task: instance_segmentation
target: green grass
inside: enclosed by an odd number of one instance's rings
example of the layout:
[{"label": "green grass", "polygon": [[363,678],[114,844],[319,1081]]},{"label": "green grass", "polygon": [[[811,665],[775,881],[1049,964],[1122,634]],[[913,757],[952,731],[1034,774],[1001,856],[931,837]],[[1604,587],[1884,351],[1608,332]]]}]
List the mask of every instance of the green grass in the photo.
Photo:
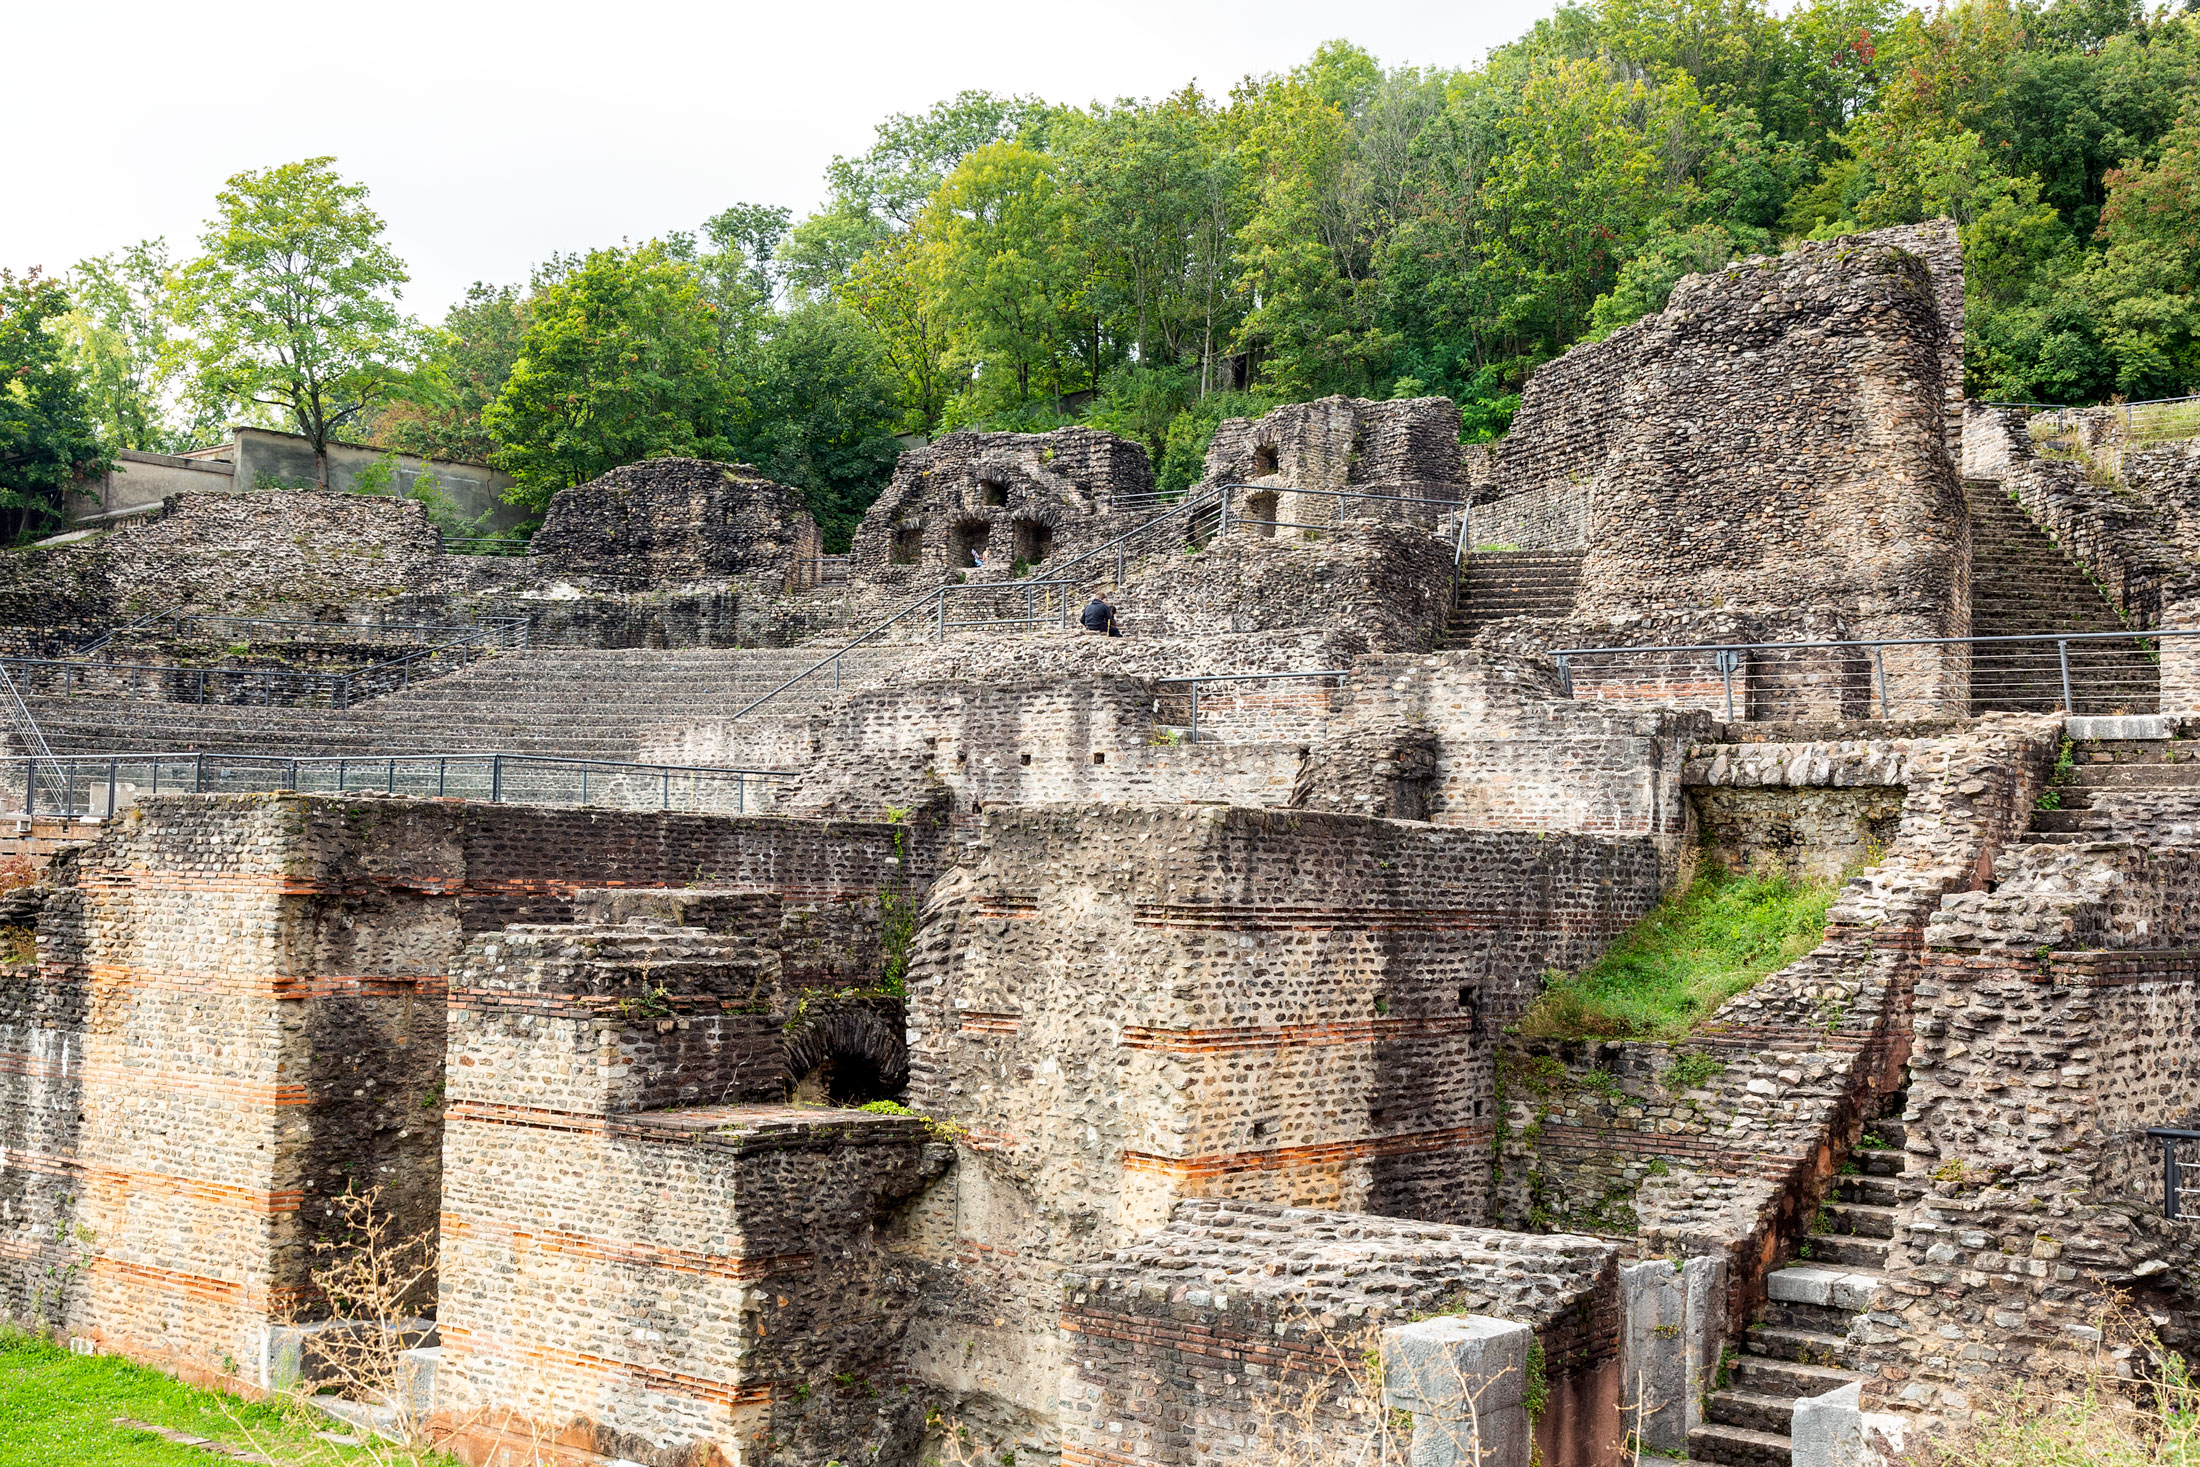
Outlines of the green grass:
[{"label": "green grass", "polygon": [[[337,1425],[308,1408],[254,1403],[184,1384],[154,1370],[111,1356],[74,1356],[44,1338],[0,1327],[0,1463],[16,1467],[212,1467],[234,1459],[114,1424],[114,1417],[129,1417],[263,1453],[282,1463],[328,1467],[390,1459],[391,1453],[342,1448],[314,1436],[315,1429]],[[414,1461],[412,1453],[396,1453],[397,1461]]]},{"label": "green grass", "polygon": [[1677,1037],[1736,994],[1816,947],[1822,938],[1826,912],[1840,888],[1831,881],[1796,881],[1780,875],[1733,875],[1711,869],[1640,921],[1585,972],[1569,977],[1556,974],[1518,1029],[1527,1038]]}]

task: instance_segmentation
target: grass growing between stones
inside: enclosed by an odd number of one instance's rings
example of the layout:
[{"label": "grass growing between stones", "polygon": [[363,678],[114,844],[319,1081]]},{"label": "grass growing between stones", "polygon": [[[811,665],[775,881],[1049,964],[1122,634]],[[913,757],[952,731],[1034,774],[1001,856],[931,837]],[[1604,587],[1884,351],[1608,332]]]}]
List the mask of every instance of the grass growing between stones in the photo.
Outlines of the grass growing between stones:
[{"label": "grass growing between stones", "polygon": [[1816,947],[1822,939],[1826,913],[1840,888],[1834,881],[1800,881],[1781,875],[1734,875],[1708,868],[1691,886],[1667,899],[1580,975],[1552,975],[1544,993],[1519,1024],[1520,1035],[1539,1038],[1676,1038],[1733,996]]},{"label": "grass growing between stones", "polygon": [[0,1326],[0,1462],[15,1467],[208,1467],[240,1461],[234,1453],[176,1442],[116,1423],[118,1417],[167,1428],[289,1467],[358,1467],[362,1464],[457,1467],[453,1458],[376,1443],[364,1448],[346,1448],[314,1434],[338,1424],[305,1406],[283,1403],[260,1404],[187,1385],[157,1371],[114,1356],[74,1356],[42,1336]]}]

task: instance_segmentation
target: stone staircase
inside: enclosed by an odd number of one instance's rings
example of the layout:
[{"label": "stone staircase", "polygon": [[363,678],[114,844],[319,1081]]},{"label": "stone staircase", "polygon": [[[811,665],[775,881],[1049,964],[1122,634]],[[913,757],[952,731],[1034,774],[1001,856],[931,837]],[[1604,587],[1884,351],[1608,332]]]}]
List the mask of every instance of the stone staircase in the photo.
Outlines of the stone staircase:
[{"label": "stone staircase", "polygon": [[2072,844],[2131,837],[2136,830],[2184,823],[2200,835],[2200,741],[2167,738],[2085,741],[2075,744],[2073,766],[2051,786],[2052,807],[2034,809],[2024,841],[2031,844]]},{"label": "stone staircase", "polygon": [[1446,645],[1454,648],[1468,645],[1485,624],[1518,615],[1559,619],[1571,614],[1575,605],[1584,553],[1577,551],[1477,551],[1469,554],[1461,573],[1456,600],[1446,629]]},{"label": "stone staircase", "polygon": [[[633,759],[645,729],[720,720],[820,659],[814,649],[643,651],[551,648],[506,653],[347,710],[148,702],[113,699],[39,697],[27,701],[56,754],[149,751],[350,755],[480,751],[613,760]],[[921,648],[889,645],[850,653],[840,680],[845,688],[898,664]],[[800,714],[833,696],[833,679],[826,673],[780,696],[763,713]]]},{"label": "stone staircase", "polygon": [[[1982,637],[2118,632],[2126,629],[2116,609],[2078,563],[2062,550],[1996,482],[1973,480],[1964,485],[1972,526],[1972,635]],[[2053,711],[2063,708],[2062,667],[2054,643],[2045,642],[1973,649],[1970,711]],[[2159,667],[2134,644],[2075,643],[2069,655],[2073,712],[2096,715],[2152,712],[2159,700]]]},{"label": "stone staircase", "polygon": [[[1739,1352],[1705,1401],[1705,1421],[1689,1434],[1689,1459],[1741,1467],[1787,1467],[1791,1460],[1790,1424],[1795,1402],[1866,1378],[1854,1369],[1849,1330],[1857,1315],[1870,1307],[1883,1283],[1899,1205],[1923,1193],[1923,1184],[1905,1179],[1904,1129],[1899,1119],[1883,1119],[1868,1126],[1834,1192],[1796,1262],[1767,1276],[1767,1299]],[[1906,1097],[1897,1094],[1886,1103],[1889,1116],[1900,1116]]]}]

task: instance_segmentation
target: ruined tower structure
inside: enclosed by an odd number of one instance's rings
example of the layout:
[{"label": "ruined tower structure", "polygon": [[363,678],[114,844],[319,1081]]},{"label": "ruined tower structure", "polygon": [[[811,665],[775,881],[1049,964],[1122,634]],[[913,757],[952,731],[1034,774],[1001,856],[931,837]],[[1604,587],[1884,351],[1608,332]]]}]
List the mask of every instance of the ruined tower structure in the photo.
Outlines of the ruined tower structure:
[{"label": "ruined tower structure", "polygon": [[[339,1341],[388,1340],[385,1381],[345,1410],[479,1464],[698,1467],[1003,1460],[1080,1467],[1425,1461],[1617,1467],[1636,1446],[1736,1467],[1814,1464],[1963,1424],[2002,1386],[2080,1367],[2085,1350],[2200,1350],[2200,1189],[2200,1050],[2200,586],[2190,440],[2148,417],[2024,412],[1961,402],[1962,272],[1944,222],[1823,243],[1679,282],[1664,310],[1538,369],[1508,438],[1463,448],[1450,402],[1324,399],[1221,425],[1199,485],[1162,498],[1141,447],[1097,430],[953,435],[906,454],[831,580],[799,492],[738,465],[652,460],[560,494],[527,556],[449,554],[419,504],[352,495],[187,495],[101,539],[0,555],[1,661],[23,696],[0,770],[0,853],[37,871],[0,901],[0,1305],[14,1321],[230,1390],[317,1392]],[[1835,882],[1813,947],[1657,1032],[1554,1005],[1551,992],[1717,869]],[[433,1276],[382,1318],[345,1317],[322,1276],[364,1195],[400,1236],[435,1241]],[[1090,635],[1073,612],[1099,592],[1129,635]]]}]

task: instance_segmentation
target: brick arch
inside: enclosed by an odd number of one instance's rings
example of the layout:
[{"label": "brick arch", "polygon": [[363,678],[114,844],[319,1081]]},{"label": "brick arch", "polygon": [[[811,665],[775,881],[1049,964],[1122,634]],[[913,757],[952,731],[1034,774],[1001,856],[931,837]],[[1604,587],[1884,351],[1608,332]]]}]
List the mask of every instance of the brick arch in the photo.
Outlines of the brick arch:
[{"label": "brick arch", "polygon": [[898,1095],[908,1084],[910,1062],[904,1033],[872,1009],[852,1006],[808,1014],[786,1032],[783,1054],[790,1089],[829,1066],[822,1078],[834,1103],[857,1104]]}]

